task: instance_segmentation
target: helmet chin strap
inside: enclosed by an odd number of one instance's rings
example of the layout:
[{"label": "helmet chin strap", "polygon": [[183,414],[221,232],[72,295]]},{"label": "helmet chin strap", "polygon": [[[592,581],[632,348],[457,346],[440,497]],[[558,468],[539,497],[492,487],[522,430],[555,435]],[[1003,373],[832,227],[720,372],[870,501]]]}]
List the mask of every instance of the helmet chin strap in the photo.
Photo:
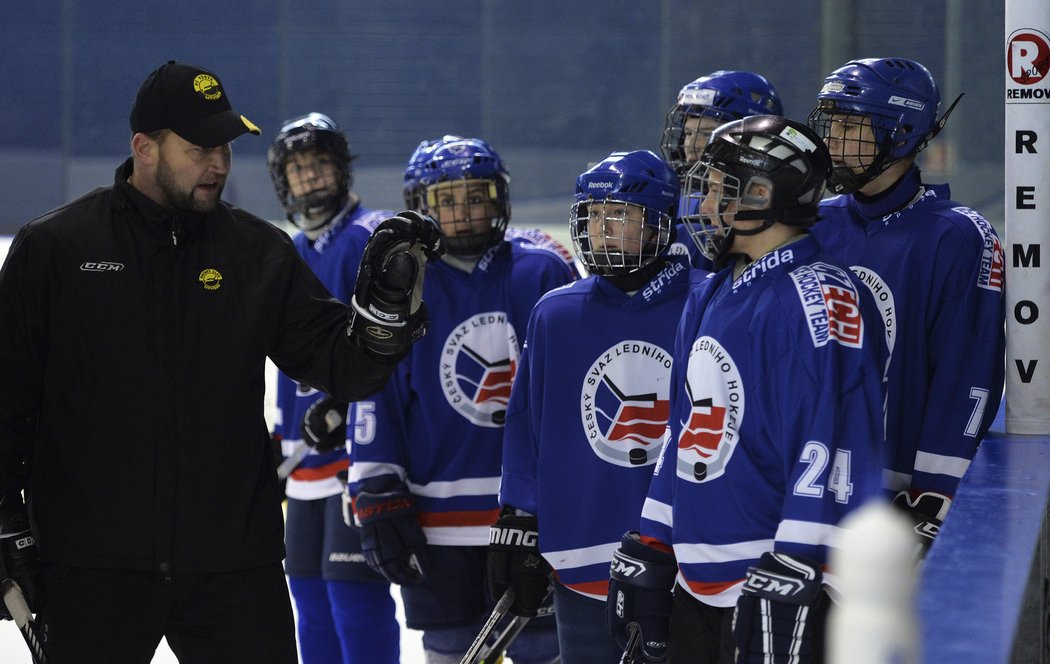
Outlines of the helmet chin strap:
[{"label": "helmet chin strap", "polygon": [[724,266],[732,256],[740,256],[750,263],[752,259],[744,253],[731,251],[736,236],[751,237],[766,231],[776,223],[782,223],[792,226],[801,226],[808,227],[811,223],[799,224],[799,220],[811,222],[817,217],[817,206],[801,206],[793,208],[754,210],[743,210],[735,213],[735,221],[762,221],[760,225],[751,229],[740,229],[735,224],[726,231],[721,249],[712,261],[717,265]]},{"label": "helmet chin strap", "polygon": [[298,214],[293,221],[299,229],[312,241],[321,236],[335,221],[344,217],[359,203],[360,198],[355,192],[349,192],[344,205],[333,213],[328,213],[326,209],[321,209],[320,214],[314,215]]}]

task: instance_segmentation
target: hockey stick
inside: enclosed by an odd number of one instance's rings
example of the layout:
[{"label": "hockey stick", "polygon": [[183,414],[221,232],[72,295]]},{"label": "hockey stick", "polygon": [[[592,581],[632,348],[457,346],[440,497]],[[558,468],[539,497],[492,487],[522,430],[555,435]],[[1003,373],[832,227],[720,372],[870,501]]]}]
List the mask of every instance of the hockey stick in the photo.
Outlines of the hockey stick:
[{"label": "hockey stick", "polygon": [[487,640],[492,633],[500,619],[507,614],[516,597],[513,588],[508,588],[496,604],[480,631],[461,661],[460,664],[478,664],[481,660],[480,656]]},{"label": "hockey stick", "polygon": [[277,473],[279,480],[285,480],[295,470],[305,457],[309,454],[311,447],[306,441],[300,441],[293,450],[290,456],[283,460],[281,464],[278,466]]},{"label": "hockey stick", "polygon": [[641,631],[639,625],[632,621],[628,626],[629,638],[621,658],[619,664],[635,664],[639,661],[637,657],[641,644]]},{"label": "hockey stick", "polygon": [[[519,616],[512,616],[501,629],[497,630],[497,626],[502,618],[506,615],[515,598],[514,590],[509,587],[499,601],[460,664],[494,664],[532,618]],[[553,607],[539,608],[537,617],[553,614]],[[485,645],[494,633],[495,637],[491,644]],[[552,586],[548,591],[545,601],[553,590]],[[494,654],[498,659],[489,661]]]},{"label": "hockey stick", "polygon": [[[499,657],[504,653],[509,645],[518,635],[530,619],[525,617],[518,616],[514,616],[506,625],[502,631],[496,636],[496,640],[489,646],[482,648],[477,659],[478,664],[493,664],[499,661]],[[489,660],[494,654],[497,659]]]},{"label": "hockey stick", "polygon": [[0,582],[0,588],[5,606],[19,629],[31,653],[34,664],[45,664],[49,661],[38,633],[35,622],[21,590],[17,583],[12,578]]}]

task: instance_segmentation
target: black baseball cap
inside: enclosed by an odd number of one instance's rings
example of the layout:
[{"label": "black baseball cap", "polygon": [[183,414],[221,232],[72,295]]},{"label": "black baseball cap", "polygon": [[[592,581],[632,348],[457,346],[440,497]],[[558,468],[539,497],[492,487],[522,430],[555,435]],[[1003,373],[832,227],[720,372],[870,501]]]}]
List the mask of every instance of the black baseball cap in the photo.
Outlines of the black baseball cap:
[{"label": "black baseball cap", "polygon": [[167,128],[192,144],[207,148],[220,146],[247,132],[257,135],[261,133],[260,129],[245,117],[234,112],[228,96],[217,75],[201,67],[171,60],[150,73],[139,89],[130,116],[130,127],[133,133],[147,133]]}]

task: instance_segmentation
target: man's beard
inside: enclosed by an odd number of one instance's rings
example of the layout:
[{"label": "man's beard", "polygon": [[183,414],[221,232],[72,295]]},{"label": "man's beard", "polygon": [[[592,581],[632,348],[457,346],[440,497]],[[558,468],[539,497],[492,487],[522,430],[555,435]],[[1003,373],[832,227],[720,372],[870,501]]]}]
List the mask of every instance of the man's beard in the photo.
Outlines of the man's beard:
[{"label": "man's beard", "polygon": [[194,198],[194,188],[184,191],[179,190],[174,175],[165,159],[161,157],[158,164],[156,174],[156,184],[164,195],[169,207],[182,212],[195,213],[205,213],[214,209],[220,200],[224,186],[224,182],[218,185],[216,197],[211,201],[202,201]]}]

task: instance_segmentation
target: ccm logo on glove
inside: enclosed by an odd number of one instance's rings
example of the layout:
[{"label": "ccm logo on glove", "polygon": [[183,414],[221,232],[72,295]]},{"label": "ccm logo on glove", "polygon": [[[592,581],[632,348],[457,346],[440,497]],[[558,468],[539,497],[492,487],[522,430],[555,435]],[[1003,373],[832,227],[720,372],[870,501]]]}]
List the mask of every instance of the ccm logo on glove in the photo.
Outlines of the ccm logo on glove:
[{"label": "ccm logo on glove", "polygon": [[616,552],[611,564],[611,574],[618,575],[626,579],[638,577],[645,574],[647,570],[646,565],[640,560],[628,557],[620,552]]},{"label": "ccm logo on glove", "polygon": [[790,597],[800,594],[805,588],[805,580],[780,576],[761,569],[752,568],[746,578],[744,586],[747,590],[786,597]]}]

